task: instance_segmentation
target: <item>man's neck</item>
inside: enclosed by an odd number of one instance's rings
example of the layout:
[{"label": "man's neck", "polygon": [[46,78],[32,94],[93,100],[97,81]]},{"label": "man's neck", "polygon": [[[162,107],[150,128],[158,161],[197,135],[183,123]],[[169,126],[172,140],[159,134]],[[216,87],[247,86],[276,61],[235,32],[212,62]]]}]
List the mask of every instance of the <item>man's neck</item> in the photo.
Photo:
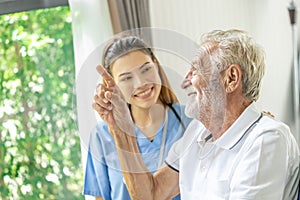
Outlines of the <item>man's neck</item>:
[{"label": "man's neck", "polygon": [[[229,103],[224,113],[224,117],[216,117],[217,120],[212,121],[210,124],[210,130],[213,136],[213,140],[216,140],[222,136],[233,124],[240,116],[245,110],[252,102],[248,100],[244,99],[242,100],[244,101],[237,101],[234,103]],[[217,125],[218,123],[219,125],[219,126]]]}]

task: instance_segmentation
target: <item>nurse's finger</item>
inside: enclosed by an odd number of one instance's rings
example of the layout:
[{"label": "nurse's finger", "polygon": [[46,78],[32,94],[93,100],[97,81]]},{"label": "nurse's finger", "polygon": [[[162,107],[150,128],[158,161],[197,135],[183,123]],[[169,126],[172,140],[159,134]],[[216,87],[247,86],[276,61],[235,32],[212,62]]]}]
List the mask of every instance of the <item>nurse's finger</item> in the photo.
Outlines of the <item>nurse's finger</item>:
[{"label": "nurse's finger", "polygon": [[115,82],[112,77],[106,70],[102,65],[98,65],[96,68],[97,72],[100,74],[107,84],[108,87],[112,87],[115,86]]},{"label": "nurse's finger", "polygon": [[97,96],[99,95],[94,95],[94,103],[98,104],[99,106],[103,107],[103,109],[111,110],[112,108],[111,102],[104,97],[105,98],[101,97]]},{"label": "nurse's finger", "polygon": [[106,103],[111,100],[105,96],[105,93],[109,91],[113,91],[112,89],[108,88],[103,84],[102,85],[101,83],[97,85],[96,90],[96,95],[98,95],[101,99],[102,97],[102,101],[104,101]]}]

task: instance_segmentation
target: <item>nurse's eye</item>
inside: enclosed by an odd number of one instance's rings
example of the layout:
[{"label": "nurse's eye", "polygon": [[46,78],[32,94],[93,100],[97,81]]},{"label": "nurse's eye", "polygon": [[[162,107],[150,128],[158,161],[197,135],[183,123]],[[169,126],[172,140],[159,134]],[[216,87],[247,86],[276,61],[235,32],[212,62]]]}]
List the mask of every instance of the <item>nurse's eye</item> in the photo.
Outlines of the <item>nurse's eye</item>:
[{"label": "nurse's eye", "polygon": [[144,66],[143,67],[141,71],[143,73],[145,73],[152,70],[154,66],[150,64],[148,64]]},{"label": "nurse's eye", "polygon": [[132,79],[132,76],[126,76],[122,77],[120,81],[124,81],[122,82],[128,81]]}]

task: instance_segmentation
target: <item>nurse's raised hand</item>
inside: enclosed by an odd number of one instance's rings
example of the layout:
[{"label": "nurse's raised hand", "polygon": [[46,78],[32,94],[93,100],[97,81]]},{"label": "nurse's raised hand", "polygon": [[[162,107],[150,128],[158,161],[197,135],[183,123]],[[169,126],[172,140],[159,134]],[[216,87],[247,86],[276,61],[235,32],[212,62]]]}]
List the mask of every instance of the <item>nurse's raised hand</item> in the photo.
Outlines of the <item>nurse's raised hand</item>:
[{"label": "nurse's raised hand", "polygon": [[[102,119],[108,124],[112,126],[115,126],[115,122],[113,118],[112,111],[112,106],[110,100],[110,90],[106,82],[105,84],[98,84],[96,88],[96,93],[94,96],[94,100],[92,105]],[[105,69],[102,68],[102,66],[97,66],[97,71],[103,78],[102,74],[108,78],[107,75],[103,74],[105,73]]]},{"label": "nurse's raised hand", "polygon": [[116,84],[112,76],[107,72],[103,66],[99,65],[96,68],[97,72],[101,75],[104,81],[104,84],[99,84],[97,87],[97,93],[94,97],[93,107],[98,113],[103,120],[112,128],[118,128],[124,132],[130,134],[130,135],[134,134],[133,122],[131,116],[127,103],[124,99],[122,94],[120,90]]}]

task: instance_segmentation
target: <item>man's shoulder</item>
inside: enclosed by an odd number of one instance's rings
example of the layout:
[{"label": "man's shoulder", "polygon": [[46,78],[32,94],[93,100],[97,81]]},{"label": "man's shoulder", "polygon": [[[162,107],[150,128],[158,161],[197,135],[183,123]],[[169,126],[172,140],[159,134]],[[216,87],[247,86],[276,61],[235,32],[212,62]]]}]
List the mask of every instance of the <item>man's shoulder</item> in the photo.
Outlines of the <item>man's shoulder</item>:
[{"label": "man's shoulder", "polygon": [[283,122],[278,120],[275,118],[271,117],[268,115],[263,115],[259,123],[259,126],[258,126],[262,131],[267,132],[271,132],[286,133],[290,133],[290,129],[288,125]]},{"label": "man's shoulder", "polygon": [[252,134],[253,138],[257,138],[262,137],[272,139],[273,142],[279,142],[285,145],[289,148],[293,149],[297,149],[298,147],[297,143],[294,136],[290,130],[289,126],[283,122],[271,117],[267,115],[263,115],[263,116],[259,122],[258,125],[251,134]]}]

